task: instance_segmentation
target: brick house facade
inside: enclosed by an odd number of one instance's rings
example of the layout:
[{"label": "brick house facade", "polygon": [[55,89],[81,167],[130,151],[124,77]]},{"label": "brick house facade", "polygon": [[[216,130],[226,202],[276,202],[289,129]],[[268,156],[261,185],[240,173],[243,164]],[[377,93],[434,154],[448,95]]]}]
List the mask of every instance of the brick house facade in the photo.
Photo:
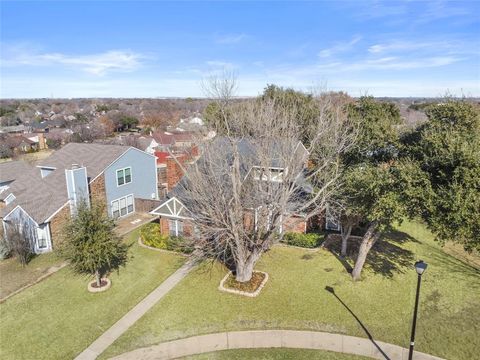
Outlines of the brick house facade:
[{"label": "brick house facade", "polygon": [[51,236],[53,243],[54,248],[61,241],[62,237],[62,232],[64,227],[71,217],[70,209],[69,204],[65,204],[50,220],[50,228]]}]

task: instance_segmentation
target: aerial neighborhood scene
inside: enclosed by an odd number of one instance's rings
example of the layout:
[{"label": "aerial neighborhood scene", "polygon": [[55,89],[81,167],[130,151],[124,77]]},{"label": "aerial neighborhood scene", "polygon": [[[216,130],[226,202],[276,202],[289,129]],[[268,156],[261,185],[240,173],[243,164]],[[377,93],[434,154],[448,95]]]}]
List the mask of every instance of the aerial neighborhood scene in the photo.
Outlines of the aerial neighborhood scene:
[{"label": "aerial neighborhood scene", "polygon": [[143,359],[179,359],[480,360],[480,2],[472,0],[252,1],[5,1],[0,4],[0,359],[44,360]]}]

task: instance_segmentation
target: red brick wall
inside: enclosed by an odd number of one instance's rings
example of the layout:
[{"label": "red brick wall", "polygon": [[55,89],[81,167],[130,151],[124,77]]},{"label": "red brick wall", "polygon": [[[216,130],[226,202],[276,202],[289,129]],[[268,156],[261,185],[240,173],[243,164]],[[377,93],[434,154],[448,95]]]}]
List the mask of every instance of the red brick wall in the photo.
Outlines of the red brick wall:
[{"label": "red brick wall", "polygon": [[297,216],[293,216],[286,218],[283,223],[283,232],[305,233],[306,227],[306,223],[305,219],[302,218]]},{"label": "red brick wall", "polygon": [[104,174],[99,175],[94,181],[90,182],[89,187],[91,199],[92,202],[99,202],[105,205],[106,205],[106,192]]},{"label": "red brick wall", "polygon": [[163,235],[169,235],[169,226],[168,219],[166,218],[160,217],[160,230]]},{"label": "red brick wall", "polygon": [[174,158],[171,156],[167,157],[166,161],[167,169],[167,182],[169,191],[179,182],[183,175],[182,170],[177,161],[183,164],[188,159],[186,155],[182,154],[177,156]]},{"label": "red brick wall", "polygon": [[63,229],[67,222],[71,217],[69,204],[67,204],[50,220],[50,228],[52,244],[53,248],[57,245],[62,241],[62,235]]}]

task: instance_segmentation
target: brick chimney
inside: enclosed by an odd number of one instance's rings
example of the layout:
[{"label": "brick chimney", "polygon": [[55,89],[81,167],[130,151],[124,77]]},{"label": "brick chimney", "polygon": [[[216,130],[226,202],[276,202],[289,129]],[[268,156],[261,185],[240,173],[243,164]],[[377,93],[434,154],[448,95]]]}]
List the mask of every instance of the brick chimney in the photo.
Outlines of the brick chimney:
[{"label": "brick chimney", "polygon": [[166,174],[167,178],[168,190],[169,191],[179,182],[183,175],[183,172],[181,168],[177,163],[177,161],[183,164],[189,159],[185,154],[180,154],[173,156],[168,156],[166,159]]}]

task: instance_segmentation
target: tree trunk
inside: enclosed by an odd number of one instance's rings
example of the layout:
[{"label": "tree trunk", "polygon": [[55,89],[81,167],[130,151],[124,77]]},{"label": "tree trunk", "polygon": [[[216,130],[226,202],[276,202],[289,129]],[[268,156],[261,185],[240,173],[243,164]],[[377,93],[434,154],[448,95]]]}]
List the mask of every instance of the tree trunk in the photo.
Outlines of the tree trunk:
[{"label": "tree trunk", "polygon": [[362,270],[368,254],[371,248],[377,240],[380,235],[377,230],[377,223],[375,222],[370,224],[362,240],[359,251],[352,274],[353,281],[356,281],[360,279]]},{"label": "tree trunk", "polygon": [[345,257],[347,255],[347,251],[348,239],[350,237],[351,231],[353,226],[350,223],[345,226],[346,227],[342,226],[341,229],[342,242],[341,247],[341,257]]},{"label": "tree trunk", "polygon": [[251,280],[253,273],[253,269],[261,254],[259,251],[254,251],[245,259],[237,259],[236,264],[236,281],[241,282],[247,282]]},{"label": "tree trunk", "polygon": [[101,286],[101,278],[99,270],[96,270],[95,273],[96,283],[98,288],[102,287]]}]

